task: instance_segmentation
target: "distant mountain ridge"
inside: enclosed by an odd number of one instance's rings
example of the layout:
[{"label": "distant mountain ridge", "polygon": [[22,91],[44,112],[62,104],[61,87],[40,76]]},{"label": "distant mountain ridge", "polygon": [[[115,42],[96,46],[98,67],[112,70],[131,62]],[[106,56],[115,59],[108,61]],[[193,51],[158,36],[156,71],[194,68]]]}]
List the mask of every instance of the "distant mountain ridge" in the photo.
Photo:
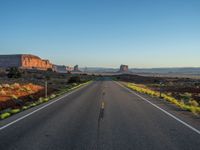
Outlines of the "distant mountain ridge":
[{"label": "distant mountain ridge", "polygon": [[[129,71],[135,73],[160,73],[164,74],[173,73],[178,73],[195,74],[200,74],[200,67],[176,67],[174,68],[130,68]],[[112,68],[96,67],[89,67],[87,68],[81,68],[82,71],[91,72],[115,72],[119,71],[119,68]]]},{"label": "distant mountain ridge", "polygon": [[145,69],[147,68],[142,69],[141,67],[141,69],[135,68],[130,69],[131,72],[144,73],[180,73],[195,74],[200,74],[200,67],[194,68],[196,67],[184,67],[182,68],[151,68]]}]

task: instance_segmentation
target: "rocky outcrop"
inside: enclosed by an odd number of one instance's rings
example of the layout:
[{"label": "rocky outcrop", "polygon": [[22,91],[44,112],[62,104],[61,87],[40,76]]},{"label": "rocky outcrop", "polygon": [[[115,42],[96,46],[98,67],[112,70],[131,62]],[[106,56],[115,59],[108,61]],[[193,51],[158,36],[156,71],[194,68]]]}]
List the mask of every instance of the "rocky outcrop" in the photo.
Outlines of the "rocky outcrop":
[{"label": "rocky outcrop", "polygon": [[1,68],[5,68],[16,67],[24,69],[32,69],[47,70],[49,68],[53,69],[53,65],[47,60],[43,60],[39,57],[34,55],[24,54],[19,54],[17,55],[0,55],[0,66]]},{"label": "rocky outcrop", "polygon": [[32,55],[22,55],[21,62],[22,60],[22,66],[21,66],[22,68],[33,69],[48,70],[46,69],[51,68],[52,70],[53,65],[48,61],[50,60],[42,60],[40,57]]},{"label": "rocky outcrop", "polygon": [[73,72],[80,72],[79,67],[80,66],[76,65],[75,64]]},{"label": "rocky outcrop", "polygon": [[128,72],[129,70],[128,69],[128,65],[121,65],[120,68],[119,72]]},{"label": "rocky outcrop", "polygon": [[63,65],[53,65],[53,71],[57,72],[58,73],[67,73],[67,67]]}]

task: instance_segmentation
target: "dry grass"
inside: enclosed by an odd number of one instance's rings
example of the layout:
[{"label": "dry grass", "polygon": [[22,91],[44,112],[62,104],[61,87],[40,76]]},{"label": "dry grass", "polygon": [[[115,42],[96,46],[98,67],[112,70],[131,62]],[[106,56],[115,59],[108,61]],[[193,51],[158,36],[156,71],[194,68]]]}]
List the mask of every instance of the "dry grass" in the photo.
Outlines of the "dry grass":
[{"label": "dry grass", "polygon": [[[170,95],[164,94],[162,94],[162,98],[166,100],[167,101],[168,101],[185,110],[186,110],[190,111],[196,115],[199,115],[200,113],[200,108],[198,104],[195,100],[191,100],[190,103],[186,104],[183,101],[179,100],[178,100]],[[160,93],[157,91],[152,90],[145,86],[145,85],[130,83],[125,83],[126,86],[131,89],[138,92],[142,93],[147,94],[153,97],[160,97]]]}]

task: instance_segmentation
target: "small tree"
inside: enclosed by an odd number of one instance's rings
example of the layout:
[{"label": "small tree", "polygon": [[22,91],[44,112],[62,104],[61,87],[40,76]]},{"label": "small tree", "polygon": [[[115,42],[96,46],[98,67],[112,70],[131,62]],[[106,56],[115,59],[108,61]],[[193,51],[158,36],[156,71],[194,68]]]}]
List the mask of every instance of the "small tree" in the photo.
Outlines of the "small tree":
[{"label": "small tree", "polygon": [[45,76],[45,80],[50,80],[51,78],[51,76],[47,74]]},{"label": "small tree", "polygon": [[53,69],[52,68],[48,68],[47,71],[49,72],[53,72]]},{"label": "small tree", "polygon": [[20,78],[22,74],[21,74],[20,70],[16,67],[13,67],[9,69],[8,74],[7,73],[8,78]]},{"label": "small tree", "polygon": [[81,81],[80,76],[73,76],[69,78],[68,83],[80,83]]}]

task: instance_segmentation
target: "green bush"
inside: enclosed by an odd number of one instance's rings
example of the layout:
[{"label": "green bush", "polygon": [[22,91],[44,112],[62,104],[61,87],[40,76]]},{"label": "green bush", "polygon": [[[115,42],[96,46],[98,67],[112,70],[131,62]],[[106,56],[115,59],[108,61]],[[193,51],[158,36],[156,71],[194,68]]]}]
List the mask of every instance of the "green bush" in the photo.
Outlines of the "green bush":
[{"label": "green bush", "polygon": [[58,93],[57,92],[56,96],[60,96],[62,94]]},{"label": "green bush", "polygon": [[16,100],[17,99],[19,98],[15,95],[11,95],[11,98]]},{"label": "green bush", "polygon": [[5,112],[7,113],[4,113],[0,115],[0,119],[4,119],[9,117],[11,114],[9,112]]},{"label": "green bush", "polygon": [[12,114],[15,114],[21,111],[19,110],[21,109],[13,109],[9,112]]},{"label": "green bush", "polygon": [[68,83],[80,83],[81,81],[80,76],[73,76],[69,78]]},{"label": "green bush", "polygon": [[56,97],[56,95],[55,94],[51,94],[50,97],[50,99],[52,99]]},{"label": "green bush", "polygon": [[39,101],[35,101],[35,104],[38,105],[42,103],[38,100]]},{"label": "green bush", "polygon": [[190,100],[189,103],[191,106],[198,107],[199,106],[198,102],[194,100]]},{"label": "green bush", "polygon": [[39,100],[40,101],[42,102],[44,98],[42,97],[40,97]]},{"label": "green bush", "polygon": [[77,83],[73,83],[72,86],[77,86]]},{"label": "green bush", "polygon": [[29,106],[34,107],[38,104],[34,103],[33,103]]},{"label": "green bush", "polygon": [[7,73],[8,78],[20,78],[22,74],[21,73],[18,68],[14,67],[12,67],[11,69],[10,67],[8,74]]},{"label": "green bush", "polygon": [[23,105],[22,110],[26,110],[30,107],[27,106],[24,106]]},{"label": "green bush", "polygon": [[48,102],[49,100],[49,98],[44,98],[43,100],[44,102]]}]

